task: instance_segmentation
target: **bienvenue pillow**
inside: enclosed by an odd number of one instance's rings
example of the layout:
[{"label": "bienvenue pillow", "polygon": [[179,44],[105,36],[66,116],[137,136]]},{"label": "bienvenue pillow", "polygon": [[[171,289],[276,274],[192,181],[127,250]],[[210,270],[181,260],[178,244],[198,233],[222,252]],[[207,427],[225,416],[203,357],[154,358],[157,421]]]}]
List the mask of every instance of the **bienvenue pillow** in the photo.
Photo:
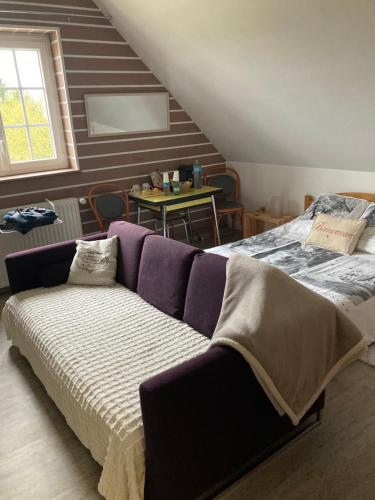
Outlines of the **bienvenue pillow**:
[{"label": "bienvenue pillow", "polygon": [[115,278],[117,267],[117,249],[118,247],[117,236],[112,236],[114,237],[95,241],[89,241],[77,240],[77,246],[76,253],[70,268],[68,283],[80,285],[90,285],[113,286],[115,283]]},{"label": "bienvenue pillow", "polygon": [[324,214],[319,214],[316,218],[307,239],[305,241],[305,245],[312,245],[347,255],[351,255],[355,249],[359,239],[366,225],[366,220],[359,220],[347,219]]}]

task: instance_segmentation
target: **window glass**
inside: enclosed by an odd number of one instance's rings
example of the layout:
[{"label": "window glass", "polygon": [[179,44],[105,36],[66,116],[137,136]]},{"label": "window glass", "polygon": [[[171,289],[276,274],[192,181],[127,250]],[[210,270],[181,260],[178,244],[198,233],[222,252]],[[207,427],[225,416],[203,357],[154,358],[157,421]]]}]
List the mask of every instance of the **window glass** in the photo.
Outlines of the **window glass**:
[{"label": "window glass", "polygon": [[11,125],[25,125],[25,118],[21,98],[21,94],[19,90],[3,90],[2,92],[0,88],[0,105],[2,118],[4,126]]},{"label": "window glass", "polygon": [[[5,65],[0,72],[3,77],[0,81],[0,109],[10,163],[15,163],[33,160],[45,160],[57,157],[52,138],[48,107],[40,63],[39,49],[23,50],[11,49],[0,51]],[[3,82],[12,82],[12,86],[17,88],[9,88],[9,84]],[[14,73],[17,78],[14,82]],[[22,124],[23,128],[17,127]]]},{"label": "window glass", "polygon": [[44,91],[43,89],[39,90],[34,89],[30,90],[23,91],[26,113],[28,124],[48,124],[48,119],[47,106]]},{"label": "window glass", "polygon": [[18,72],[20,80],[20,85],[25,88],[26,87],[34,87],[38,88],[43,87],[43,82],[40,65],[39,54],[38,50],[15,50],[16,59]]},{"label": "window glass", "polygon": [[9,158],[12,163],[24,161],[29,161],[32,159],[29,145],[28,140],[27,132],[26,128],[20,128],[5,128],[5,135],[7,146]]},{"label": "window glass", "polygon": [[54,150],[52,141],[50,131],[48,126],[38,126],[30,128],[30,136],[34,159],[42,159],[53,158]]},{"label": "window glass", "polygon": [[18,83],[14,60],[13,51],[5,49],[0,49],[0,86],[11,87],[18,87]]}]

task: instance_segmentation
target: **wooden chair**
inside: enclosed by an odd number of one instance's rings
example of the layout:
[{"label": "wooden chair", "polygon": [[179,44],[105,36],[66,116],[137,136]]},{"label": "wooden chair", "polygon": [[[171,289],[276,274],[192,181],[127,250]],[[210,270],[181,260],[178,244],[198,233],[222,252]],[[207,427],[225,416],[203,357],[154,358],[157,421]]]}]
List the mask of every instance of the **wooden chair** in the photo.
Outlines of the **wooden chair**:
[{"label": "wooden chair", "polygon": [[[222,218],[228,215],[231,216],[232,224],[232,233],[234,232],[236,216],[239,216],[242,230],[243,232],[244,216],[244,206],[238,201],[240,190],[240,178],[237,172],[233,168],[226,166],[224,172],[215,167],[208,168],[205,172],[204,177],[206,185],[209,185],[222,188],[224,192],[220,195],[215,196],[218,225],[219,225]],[[215,245],[217,245],[218,241],[214,218],[212,218],[212,233]]]},{"label": "wooden chair", "polygon": [[93,186],[89,192],[88,195],[89,204],[94,214],[99,227],[100,231],[104,231],[104,223],[123,219],[128,221],[129,213],[128,195],[126,190],[120,185],[113,183],[106,183]]}]

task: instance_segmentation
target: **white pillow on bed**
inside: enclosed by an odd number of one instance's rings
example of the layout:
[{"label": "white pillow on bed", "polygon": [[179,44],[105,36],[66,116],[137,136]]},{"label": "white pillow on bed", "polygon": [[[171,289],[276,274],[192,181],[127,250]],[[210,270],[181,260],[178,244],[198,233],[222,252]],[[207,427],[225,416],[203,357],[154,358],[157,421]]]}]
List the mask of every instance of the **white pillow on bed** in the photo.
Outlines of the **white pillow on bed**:
[{"label": "white pillow on bed", "polygon": [[366,220],[367,224],[366,228],[371,228],[375,227],[375,203],[371,203],[367,208],[361,217],[361,219],[362,219]]},{"label": "white pillow on bed", "polygon": [[366,253],[375,254],[375,203],[371,203],[365,211],[361,217],[361,219],[366,220],[366,228],[363,232],[357,246],[357,250],[361,251]]},{"label": "white pillow on bed", "polygon": [[358,243],[356,250],[367,253],[371,254],[375,254],[375,227],[366,227],[361,236]]},{"label": "white pillow on bed", "polygon": [[68,283],[80,285],[90,285],[113,286],[115,283],[115,277],[117,269],[117,251],[118,247],[117,236],[114,237],[95,241],[91,241],[77,240],[77,247],[75,256],[71,265]]}]

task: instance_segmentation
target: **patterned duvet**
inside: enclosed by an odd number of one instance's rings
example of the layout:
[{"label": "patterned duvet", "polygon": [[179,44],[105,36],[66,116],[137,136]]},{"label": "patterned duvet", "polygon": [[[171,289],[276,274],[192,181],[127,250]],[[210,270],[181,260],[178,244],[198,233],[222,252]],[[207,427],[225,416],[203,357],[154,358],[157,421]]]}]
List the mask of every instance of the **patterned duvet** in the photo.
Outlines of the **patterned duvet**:
[{"label": "patterned duvet", "polygon": [[28,290],[11,297],[4,308],[3,319],[7,335],[27,358],[36,374],[82,443],[91,451],[92,456],[104,467],[98,491],[108,499],[142,499],[145,473],[142,421],[139,397],[139,385],[152,376],[174,366],[207,350],[209,340],[184,323],[168,316],[142,300],[138,295],[119,285],[112,288],[69,285],[62,285],[53,288]]},{"label": "patterned duvet", "polygon": [[302,230],[301,221],[296,224],[293,222],[282,227],[233,243],[209,249],[208,252],[214,253],[228,257],[236,253],[248,255],[277,267],[297,280],[307,287],[330,300],[348,314],[361,330],[370,343],[375,341],[375,309],[374,305],[375,297],[375,255],[364,253],[356,253],[350,256],[343,256],[337,253],[311,246],[304,246],[301,242],[306,238],[306,228]]}]

